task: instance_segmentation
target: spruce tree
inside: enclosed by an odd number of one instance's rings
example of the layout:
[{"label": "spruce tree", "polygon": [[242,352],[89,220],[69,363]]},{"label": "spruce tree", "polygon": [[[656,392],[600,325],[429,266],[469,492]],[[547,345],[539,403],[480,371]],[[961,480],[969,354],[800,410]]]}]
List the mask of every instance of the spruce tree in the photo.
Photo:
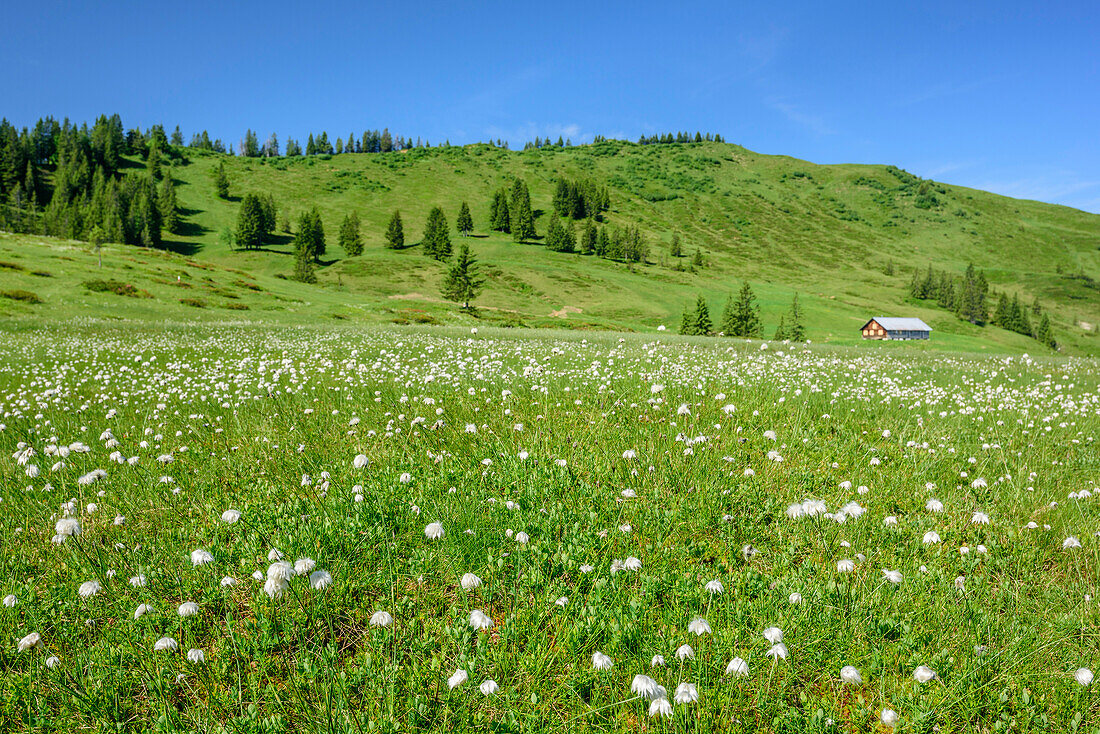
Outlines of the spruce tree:
[{"label": "spruce tree", "polygon": [[[796,293],[793,299],[787,319],[787,324],[785,328],[786,338],[793,342],[801,342],[805,341],[805,328],[802,322],[803,314],[799,303],[798,294]],[[781,316],[781,326],[783,321]]]},{"label": "spruce tree", "polygon": [[579,249],[582,254],[589,255],[594,253],[596,249],[598,235],[596,226],[593,219],[590,217],[586,219],[580,236]]},{"label": "spruce tree", "polygon": [[701,250],[697,248],[693,256],[692,263],[691,263],[694,268],[700,268],[704,266],[704,261],[703,256]]},{"label": "spruce tree", "polygon": [[496,191],[491,204],[490,213],[490,228],[495,231],[506,233],[510,233],[510,215],[506,193],[503,188]]},{"label": "spruce tree", "polygon": [[687,335],[691,335],[695,334],[695,320],[692,312],[686,308],[682,315],[679,331],[680,334]]},{"label": "spruce tree", "polygon": [[158,206],[161,215],[162,227],[169,232],[175,234],[179,233],[181,223],[179,213],[174,181],[170,173],[165,177],[160,191],[158,195]]},{"label": "spruce tree", "polygon": [[755,296],[747,280],[742,287],[735,302],[730,322],[727,326],[729,335],[745,338],[760,338],[762,329],[759,306],[755,302]]},{"label": "spruce tree", "polygon": [[444,260],[450,257],[452,250],[449,234],[449,227],[442,209],[437,206],[430,210],[426,223],[424,236],[422,241],[424,254],[437,260]]},{"label": "spruce tree", "polygon": [[311,254],[309,244],[305,239],[296,237],[295,240],[295,260],[294,279],[300,282],[307,283],[312,283],[316,282],[314,259]]},{"label": "spruce tree", "polygon": [[484,281],[477,276],[477,260],[471,255],[468,244],[463,243],[459,250],[456,260],[450,268],[442,286],[442,295],[449,300],[462,304],[462,308],[469,308],[470,304],[480,291]]},{"label": "spruce tree", "polygon": [[785,324],[785,317],[781,315],[780,320],[773,337],[773,341],[784,341],[790,339],[789,333]]},{"label": "spruce tree", "polygon": [[683,254],[682,246],[680,237],[678,233],[673,233],[672,240],[670,247],[670,256],[677,258],[681,258]]},{"label": "spruce tree", "polygon": [[395,210],[388,225],[385,237],[387,249],[401,249],[404,245],[404,239],[402,219],[398,210]]},{"label": "spruce tree", "polygon": [[735,306],[732,294],[728,296],[723,309],[720,323],[721,331],[724,336],[735,336],[734,332],[736,328],[735,313]]},{"label": "spruce tree", "polygon": [[360,221],[356,212],[353,211],[345,216],[341,224],[339,235],[339,244],[350,258],[361,255],[363,251],[363,245],[360,230]]},{"label": "spruce tree", "polygon": [[469,206],[464,200],[461,204],[458,216],[456,220],[456,226],[458,231],[464,236],[468,236],[473,231],[474,226]]},{"label": "spruce tree", "polygon": [[229,199],[229,181],[225,171],[224,162],[220,162],[213,175],[214,184],[216,196],[221,199]]},{"label": "spruce tree", "polygon": [[1053,334],[1049,314],[1044,313],[1038,327],[1035,338],[1040,342],[1051,349],[1057,350],[1058,346]]},{"label": "spruce tree", "polygon": [[533,213],[531,207],[529,193],[526,185],[522,179],[517,178],[513,184],[511,201],[509,205],[510,222],[513,238],[517,242],[523,242],[536,238],[537,234],[535,229]]},{"label": "spruce tree", "polygon": [[256,194],[250,193],[245,196],[239,209],[235,234],[236,245],[244,249],[259,249],[263,243],[263,235],[264,231],[262,206],[259,198]]},{"label": "spruce tree", "polygon": [[713,329],[713,325],[709,314],[709,310],[705,300],[702,295],[698,295],[697,302],[693,318],[695,331],[693,332],[700,335],[708,335]]},{"label": "spruce tree", "polygon": [[301,253],[313,262],[319,261],[320,257],[326,253],[326,242],[322,223],[318,209],[314,206],[310,211],[300,214],[297,230],[294,238],[296,252]]},{"label": "spruce tree", "polygon": [[546,231],[545,244],[548,249],[557,252],[565,251],[565,230],[559,218],[556,214],[552,214]]}]

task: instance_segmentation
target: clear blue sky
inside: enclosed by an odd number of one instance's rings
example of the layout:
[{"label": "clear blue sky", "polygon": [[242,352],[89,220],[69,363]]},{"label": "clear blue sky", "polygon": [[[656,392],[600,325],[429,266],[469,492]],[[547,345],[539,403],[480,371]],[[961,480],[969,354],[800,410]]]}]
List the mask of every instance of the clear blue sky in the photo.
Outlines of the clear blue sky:
[{"label": "clear blue sky", "polygon": [[126,125],[179,124],[187,138],[197,129],[236,142],[246,128],[301,139],[324,128],[332,138],[374,127],[455,144],[502,137],[517,145],[538,135],[589,141],[595,133],[634,140],[645,132],[712,130],[748,148],[821,162],[893,163],[925,177],[1100,212],[1100,1],[1071,2],[762,2],[498,3],[216,2],[39,2],[8,3],[0,33],[0,114],[22,126],[46,114],[82,121],[117,111]]}]

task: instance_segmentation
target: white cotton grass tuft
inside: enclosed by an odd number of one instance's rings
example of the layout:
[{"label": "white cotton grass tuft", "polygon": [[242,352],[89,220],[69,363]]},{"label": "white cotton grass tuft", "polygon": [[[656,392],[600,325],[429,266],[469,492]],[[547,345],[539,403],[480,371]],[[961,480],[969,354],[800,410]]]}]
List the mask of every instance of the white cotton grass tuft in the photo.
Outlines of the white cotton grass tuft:
[{"label": "white cotton grass tuft", "polygon": [[316,590],[323,590],[332,584],[333,580],[331,575],[327,570],[321,569],[322,570],[317,570],[309,574],[309,583],[312,588]]},{"label": "white cotton grass tuft", "polygon": [[205,655],[203,650],[199,649],[190,649],[186,656],[189,661],[194,664],[201,664],[205,662]]},{"label": "white cotton grass tuft", "polygon": [[631,692],[638,696],[649,700],[653,700],[659,696],[660,687],[654,679],[643,674],[638,674],[634,676],[631,685]]},{"label": "white cotton grass tuft", "polygon": [[681,660],[693,660],[695,657],[694,649],[688,644],[683,644],[675,652],[676,657]]},{"label": "white cotton grass tuft", "polygon": [[92,597],[98,594],[102,587],[99,581],[95,580],[83,582],[79,587],[78,592],[81,597],[88,598]]},{"label": "white cotton grass tuft", "polygon": [[681,682],[677,687],[674,694],[674,702],[679,705],[694,703],[698,700],[699,694],[695,684],[687,682]]},{"label": "white cotton grass tuft", "polygon": [[480,610],[474,609],[469,616],[469,625],[476,630],[483,630],[493,627],[493,622],[490,617]]},{"label": "white cotton grass tuft", "polygon": [[855,685],[860,685],[864,682],[858,669],[853,666],[847,665],[842,668],[840,672],[840,678],[843,682]]},{"label": "white cotton grass tuft", "polygon": [[380,610],[374,612],[370,618],[369,622],[370,626],[386,628],[391,626],[393,622],[393,617],[389,612]]},{"label": "white cotton grass tuft", "polygon": [[783,631],[777,627],[768,627],[763,631],[763,635],[768,642],[775,644],[782,642],[783,638]]},{"label": "white cotton grass tuft", "polygon": [[662,697],[654,700],[649,704],[648,715],[651,717],[661,716],[667,718],[673,716],[673,711],[672,706],[667,699]]},{"label": "white cotton grass tuft", "polygon": [[749,673],[749,667],[746,661],[740,657],[734,657],[725,668],[726,674],[736,677],[746,677]]},{"label": "white cotton grass tuft", "polygon": [[479,691],[485,696],[490,696],[495,694],[499,691],[499,686],[495,680],[487,679],[480,684]]},{"label": "white cotton grass tuft", "polygon": [[880,717],[881,723],[886,727],[892,729],[896,726],[899,720],[899,715],[893,709],[887,708],[882,710]]},{"label": "white cotton grass tuft", "polygon": [[17,598],[14,594],[10,594],[5,596],[3,600],[3,604],[5,607],[12,608],[16,606],[18,602]]},{"label": "white cotton grass tuft", "polygon": [[1093,672],[1090,669],[1081,667],[1074,672],[1074,677],[1077,683],[1083,686],[1088,686],[1093,682],[1094,676]]},{"label": "white cotton grass tuft", "polygon": [[143,603],[139,604],[134,613],[133,617],[136,621],[146,614],[151,613],[155,611],[154,607],[149,604]]},{"label": "white cotton grass tuft", "polygon": [[360,469],[365,468],[369,464],[369,460],[367,456],[363,454],[357,454],[353,459],[353,467],[356,469]]},{"label": "white cotton grass tuft", "polygon": [[460,582],[461,587],[465,590],[468,591],[472,590],[478,587],[482,584],[482,580],[475,574],[467,572],[462,575]]},{"label": "white cotton grass tuft", "polygon": [[190,554],[190,558],[193,565],[195,567],[201,566],[210,563],[214,560],[213,555],[208,551],[204,549],[196,549]]},{"label": "white cotton grass tuft", "polygon": [[21,653],[30,650],[37,648],[41,645],[41,636],[36,632],[31,632],[19,640],[17,644],[17,651]]},{"label": "white cotton grass tuft", "polygon": [[927,683],[936,677],[936,672],[927,666],[921,665],[914,670],[913,676],[916,681],[920,683]]},{"label": "white cotton grass tuft", "polygon": [[181,604],[178,608],[178,615],[181,617],[188,617],[197,615],[199,612],[199,607],[197,603],[190,601]]},{"label": "white cotton grass tuft", "polygon": [[711,634],[712,630],[707,620],[701,617],[695,617],[689,624],[689,632],[693,633],[697,636],[701,636],[705,634]]},{"label": "white cotton grass tuft", "polygon": [[766,655],[774,660],[787,659],[789,655],[789,651],[787,647],[784,643],[777,643],[770,648],[766,653]]},{"label": "white cotton grass tuft", "polygon": [[312,558],[304,557],[296,560],[293,566],[295,575],[302,576],[308,576],[310,572],[312,572],[316,565],[316,563]]},{"label": "white cotton grass tuft", "polygon": [[239,521],[241,516],[241,512],[234,509],[227,509],[221,515],[221,521],[227,524],[233,524]]},{"label": "white cotton grass tuft", "polygon": [[424,529],[424,534],[427,539],[431,540],[442,539],[445,535],[445,531],[441,523],[437,522],[434,522],[427,525]]},{"label": "white cotton grass tuft", "polygon": [[174,638],[165,636],[158,639],[154,644],[154,651],[175,652],[178,648],[178,644]]},{"label": "white cotton grass tuft", "polygon": [[663,667],[666,663],[665,659],[663,655],[657,654],[652,657],[650,663],[650,667]]},{"label": "white cotton grass tuft", "polygon": [[610,670],[613,666],[613,662],[610,657],[598,651],[595,651],[592,656],[592,665],[595,670]]},{"label": "white cotton grass tuft", "polygon": [[463,669],[457,669],[447,680],[448,687],[451,691],[464,684],[468,679],[468,673]]}]

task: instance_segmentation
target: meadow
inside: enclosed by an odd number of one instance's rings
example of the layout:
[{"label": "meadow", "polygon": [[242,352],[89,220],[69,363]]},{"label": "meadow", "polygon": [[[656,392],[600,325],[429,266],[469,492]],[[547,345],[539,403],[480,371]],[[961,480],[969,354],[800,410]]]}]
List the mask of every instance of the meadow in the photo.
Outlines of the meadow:
[{"label": "meadow", "polygon": [[905,732],[1100,731],[1100,712],[1090,672],[1099,664],[1096,591],[1100,405],[1096,362],[1072,358],[994,357],[661,336],[455,328],[284,327],[206,324],[147,327],[79,319],[66,327],[0,330],[0,642],[0,718],[6,731],[644,731]]}]

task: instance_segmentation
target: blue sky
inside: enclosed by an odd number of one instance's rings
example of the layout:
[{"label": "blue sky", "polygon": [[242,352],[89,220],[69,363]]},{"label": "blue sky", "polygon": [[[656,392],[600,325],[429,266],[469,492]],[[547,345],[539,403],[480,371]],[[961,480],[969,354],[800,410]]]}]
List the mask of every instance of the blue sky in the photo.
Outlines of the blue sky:
[{"label": "blue sky", "polygon": [[502,137],[517,145],[538,135],[589,141],[595,133],[634,140],[641,134],[682,130],[714,131],[755,151],[790,155],[818,162],[894,163],[921,176],[1100,212],[1100,2],[1073,2],[898,2],[699,3],[462,3],[246,2],[220,3],[40,2],[6,6],[0,36],[0,114],[22,126],[45,114],[87,121],[102,112],[118,112],[127,126],[161,123],[236,141],[246,128],[304,139],[310,131],[327,130],[331,138],[374,127],[455,144]]}]

